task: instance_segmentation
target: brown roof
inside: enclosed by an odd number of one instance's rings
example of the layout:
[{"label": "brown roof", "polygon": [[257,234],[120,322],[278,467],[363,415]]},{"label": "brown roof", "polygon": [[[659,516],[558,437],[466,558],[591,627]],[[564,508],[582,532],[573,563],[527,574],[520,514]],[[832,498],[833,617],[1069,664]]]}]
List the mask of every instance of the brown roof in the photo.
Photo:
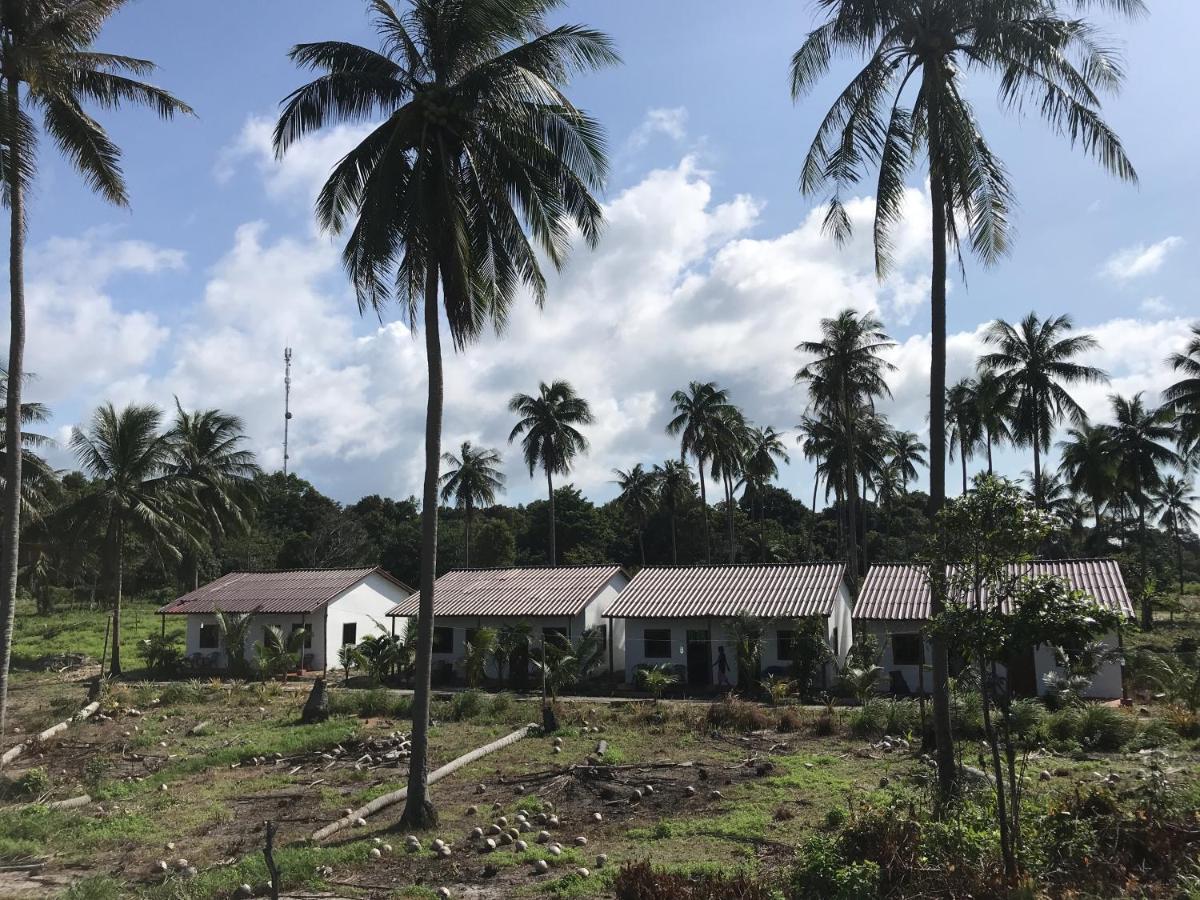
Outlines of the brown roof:
[{"label": "brown roof", "polygon": [[761,617],[795,617],[830,614],[843,578],[845,565],[838,563],[738,565],[682,567],[651,567],[641,570],[611,607],[608,616],[619,618],[667,618],[735,615],[743,611]]},{"label": "brown roof", "polygon": [[217,609],[232,613],[252,612],[273,614],[312,613],[370,575],[377,573],[407,590],[411,590],[378,567],[347,569],[320,569],[264,572],[232,572],[161,607],[158,612],[166,614],[187,614],[212,613]]},{"label": "brown roof", "polygon": [[[554,567],[471,569],[451,570],[436,580],[434,594],[434,617],[469,616],[572,616],[580,613],[613,577],[624,572],[619,566],[564,566]],[[388,612],[392,616],[416,616],[420,597],[414,594]]]},{"label": "brown roof", "polygon": [[[923,620],[929,617],[929,590],[924,567],[917,564],[878,564],[870,567],[854,608],[854,619],[891,620]],[[1129,617],[1133,617],[1133,608],[1116,559],[1075,559],[1071,560],[1039,560],[1013,567],[1031,576],[1056,576],[1064,579],[1071,588],[1088,593],[1100,605]]]}]

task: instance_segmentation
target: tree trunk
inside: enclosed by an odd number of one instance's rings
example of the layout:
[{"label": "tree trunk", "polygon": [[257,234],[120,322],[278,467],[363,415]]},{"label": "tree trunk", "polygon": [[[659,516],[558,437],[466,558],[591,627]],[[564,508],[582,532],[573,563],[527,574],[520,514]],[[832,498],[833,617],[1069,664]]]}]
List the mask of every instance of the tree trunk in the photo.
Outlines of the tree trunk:
[{"label": "tree trunk", "polygon": [[423,829],[437,824],[437,813],[427,796],[429,723],[431,692],[431,664],[434,623],[434,587],[436,575],[438,514],[438,487],[443,406],[443,374],[440,344],[437,266],[431,262],[426,274],[424,314],[428,376],[428,395],[425,442],[425,466],[422,513],[422,544],[420,574],[420,591],[414,676],[411,747],[406,805],[399,824],[404,828]]},{"label": "tree trunk", "polygon": [[[935,161],[936,150],[930,149],[930,185],[932,212],[931,354],[930,395],[930,516],[936,516],[944,504],[945,494],[946,290],[947,263],[946,254],[946,209],[940,170]],[[938,781],[941,794],[946,797],[953,792],[956,776],[949,698],[948,655],[944,639],[935,635],[931,643],[932,695]],[[935,552],[931,564],[931,617],[943,613],[946,597],[945,564],[939,552]],[[930,148],[936,148],[941,137],[936,101],[929,110],[928,143]],[[931,84],[936,83],[937,74],[932,65],[927,65],[923,76]]]},{"label": "tree trunk", "polygon": [[672,509],[670,515],[670,528],[671,538],[672,560],[672,565],[678,565],[676,531],[676,518],[674,509]]},{"label": "tree trunk", "polygon": [[960,452],[962,483],[962,494],[965,496],[968,490],[968,476],[967,469],[966,446],[965,441],[960,441]]},{"label": "tree trunk", "polygon": [[857,522],[857,505],[858,499],[857,470],[853,429],[851,425],[851,412],[847,398],[843,397],[842,402],[844,421],[846,432],[846,506],[847,528],[848,586],[852,597],[856,597],[860,572],[859,565]]},{"label": "tree trunk", "polygon": [[472,511],[470,503],[468,502],[465,509],[464,534],[464,568],[470,568],[470,534]]},{"label": "tree trunk", "polygon": [[642,567],[645,568],[646,564],[646,559],[645,554],[643,529],[638,529],[638,541],[640,558]]},{"label": "tree trunk", "polygon": [[990,751],[994,779],[998,821],[1002,854],[1007,883],[1012,884],[1015,878],[1016,866],[1012,846],[1007,807],[1007,800],[1004,786],[1003,771],[997,734],[992,718],[991,684],[987,675],[986,662],[980,657],[978,668],[980,677],[982,713],[985,735]]},{"label": "tree trunk", "polygon": [[993,444],[991,428],[986,430],[986,447],[987,455],[988,475],[993,476],[993,456],[992,452]]},{"label": "tree trunk", "polygon": [[121,651],[121,611],[123,596],[123,521],[118,518],[115,524],[114,560],[115,568],[115,587],[114,600],[110,675],[115,678],[122,676]]},{"label": "tree trunk", "polygon": [[1153,609],[1151,593],[1146,587],[1149,581],[1147,555],[1147,544],[1145,506],[1145,502],[1139,478],[1136,488],[1138,499],[1139,531],[1142,603],[1142,629],[1148,631],[1153,630]]},{"label": "tree trunk", "polygon": [[733,504],[733,489],[731,477],[727,473],[724,477],[725,483],[727,528],[729,545],[729,561],[731,565],[736,562],[736,549]]},{"label": "tree trunk", "polygon": [[549,518],[549,565],[552,567],[556,566],[556,524],[554,490],[552,480],[552,475],[549,462],[547,462],[546,469],[546,477],[548,489],[548,498],[549,504],[548,508]]},{"label": "tree trunk", "polygon": [[[13,139],[8,149],[9,174],[7,178],[10,197],[10,340],[7,370],[8,378],[5,417],[5,445],[8,449],[6,457],[2,523],[0,538],[0,736],[6,734],[7,725],[9,672],[15,616],[20,530],[22,466],[21,407],[22,383],[24,374],[25,312],[23,256],[25,234],[25,211],[23,185],[20,178],[23,150],[20,141]],[[17,122],[20,114],[19,82],[9,75],[7,79],[7,112],[10,125]]]},{"label": "tree trunk", "polygon": [[705,546],[705,560],[706,564],[711,564],[711,548],[705,478],[704,473],[704,458],[701,456],[697,456],[701,498],[704,536]]},{"label": "tree trunk", "polygon": [[1034,474],[1033,491],[1036,506],[1040,509],[1044,507],[1041,485],[1040,439],[1040,436],[1035,434],[1033,443],[1034,465],[1033,476]]}]

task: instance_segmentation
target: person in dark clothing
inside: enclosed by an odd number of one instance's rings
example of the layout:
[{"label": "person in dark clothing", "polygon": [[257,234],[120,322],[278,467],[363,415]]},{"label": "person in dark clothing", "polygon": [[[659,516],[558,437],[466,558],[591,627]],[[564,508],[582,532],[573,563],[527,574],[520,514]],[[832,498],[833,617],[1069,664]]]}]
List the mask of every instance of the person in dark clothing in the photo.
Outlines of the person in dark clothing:
[{"label": "person in dark clothing", "polygon": [[727,673],[729,668],[724,646],[718,646],[717,660],[714,665],[718,675],[717,686],[730,686]]}]

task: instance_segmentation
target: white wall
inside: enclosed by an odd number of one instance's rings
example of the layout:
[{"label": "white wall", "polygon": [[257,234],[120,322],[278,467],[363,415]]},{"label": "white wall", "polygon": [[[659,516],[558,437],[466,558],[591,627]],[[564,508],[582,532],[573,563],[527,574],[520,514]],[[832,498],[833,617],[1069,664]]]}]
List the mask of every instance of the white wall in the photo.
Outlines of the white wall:
[{"label": "white wall", "polygon": [[[859,631],[872,633],[878,638],[882,649],[881,665],[885,672],[879,682],[879,690],[886,693],[890,688],[892,670],[900,671],[912,692],[917,693],[919,685],[917,665],[895,665],[892,656],[892,645],[890,637],[893,633],[917,633],[923,623],[915,620],[857,620],[855,626]],[[1121,665],[1111,662],[1100,669],[1084,695],[1093,699],[1114,699],[1122,696],[1122,680]],[[1042,676],[1051,671],[1058,671],[1053,648],[1042,645],[1035,648],[1034,656],[1038,695],[1042,696],[1047,692]],[[1103,643],[1112,647],[1118,646],[1116,633],[1110,633],[1103,638]],[[924,688],[927,693],[930,688],[931,674],[927,668],[924,674]],[[931,658],[931,648],[929,642],[925,640],[925,658],[927,666]],[[998,669],[1002,674],[1005,668],[1001,665]]]},{"label": "white wall", "polygon": [[[303,617],[299,614],[255,614],[245,642],[245,654],[247,662],[252,665],[256,662],[255,644],[263,642],[266,628],[272,625],[279,627],[286,639],[294,625],[305,624],[311,625],[313,630],[312,646],[303,651],[306,656],[312,654],[311,666],[314,670],[323,668],[323,650],[325,638],[325,629],[322,612],[318,611],[314,616]],[[201,623],[217,624],[215,615],[205,614],[186,615],[186,626],[185,653],[189,660],[194,653],[199,653],[207,660],[213,652],[217,653],[217,667],[222,669],[228,666],[228,654],[218,635],[218,649],[202,649],[199,645]]]},{"label": "white wall", "polygon": [[[367,636],[390,632],[391,622],[386,613],[409,596],[407,590],[379,573],[373,573],[341,594],[328,604],[324,613],[318,613],[327,623],[323,660],[327,660],[330,667],[337,667],[342,638],[343,624],[356,623],[356,642],[360,642]],[[315,668],[326,668],[322,663]],[[397,634],[402,634],[403,630],[398,628]]]}]

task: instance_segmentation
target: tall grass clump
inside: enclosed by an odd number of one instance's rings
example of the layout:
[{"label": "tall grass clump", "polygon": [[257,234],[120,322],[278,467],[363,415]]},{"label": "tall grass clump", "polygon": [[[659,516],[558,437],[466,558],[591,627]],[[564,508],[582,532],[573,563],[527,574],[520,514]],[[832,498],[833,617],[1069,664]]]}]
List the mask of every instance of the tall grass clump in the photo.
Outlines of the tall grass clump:
[{"label": "tall grass clump", "polygon": [[722,731],[749,732],[769,728],[771,723],[763,709],[757,704],[731,696],[714,701],[709,707],[705,719],[706,726],[711,730]]}]

